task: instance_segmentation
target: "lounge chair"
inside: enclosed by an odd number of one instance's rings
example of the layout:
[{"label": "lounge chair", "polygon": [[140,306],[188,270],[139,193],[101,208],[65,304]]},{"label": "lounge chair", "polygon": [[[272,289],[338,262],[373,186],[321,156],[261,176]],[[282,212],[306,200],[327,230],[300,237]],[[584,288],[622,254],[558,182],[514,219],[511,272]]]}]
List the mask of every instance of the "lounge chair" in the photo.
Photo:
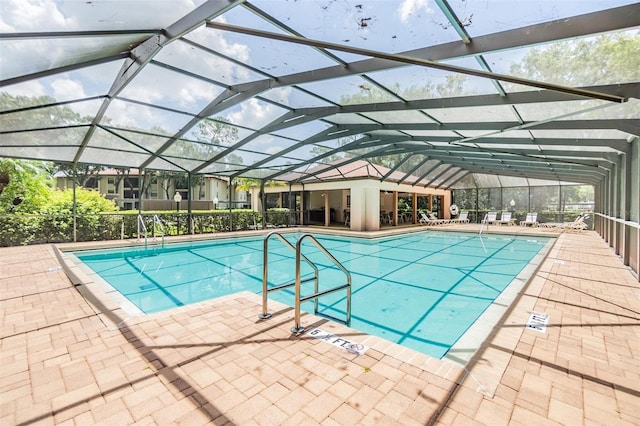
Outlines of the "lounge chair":
[{"label": "lounge chair", "polygon": [[585,221],[589,216],[589,214],[582,214],[577,217],[574,221],[564,226],[565,229],[578,231],[587,230],[589,226]]},{"label": "lounge chair", "polygon": [[527,213],[525,220],[521,221],[520,222],[520,226],[527,226],[532,225],[530,226],[534,227],[538,226],[537,217],[537,212],[529,212],[531,213]]},{"label": "lounge chair", "polygon": [[495,224],[497,220],[497,212],[488,212],[483,219],[482,223],[483,222],[485,224]]},{"label": "lounge chair", "polygon": [[588,229],[588,225],[585,221],[589,216],[589,214],[580,214],[573,222],[569,222],[557,223],[551,222],[541,223],[540,226],[545,228],[552,229],[562,229],[564,230],[580,232],[580,231]]},{"label": "lounge chair", "polygon": [[461,211],[458,217],[454,219],[450,219],[450,223],[469,223],[468,214],[470,213],[467,211],[463,211],[462,213]]},{"label": "lounge chair", "polygon": [[512,224],[512,218],[511,220],[512,213],[510,212],[502,212],[501,215],[501,217],[499,221],[496,222],[501,225],[503,224],[510,225]]},{"label": "lounge chair", "polygon": [[436,216],[435,213],[432,212],[428,214],[429,219],[430,219],[433,221],[437,221],[441,223],[442,224],[447,224],[451,223],[451,219],[441,219]]},{"label": "lounge chair", "polygon": [[440,219],[436,218],[434,214],[430,213],[428,217],[424,212],[419,212],[420,217],[419,222],[420,224],[429,226],[434,225],[440,225],[449,223],[449,220],[445,219]]}]

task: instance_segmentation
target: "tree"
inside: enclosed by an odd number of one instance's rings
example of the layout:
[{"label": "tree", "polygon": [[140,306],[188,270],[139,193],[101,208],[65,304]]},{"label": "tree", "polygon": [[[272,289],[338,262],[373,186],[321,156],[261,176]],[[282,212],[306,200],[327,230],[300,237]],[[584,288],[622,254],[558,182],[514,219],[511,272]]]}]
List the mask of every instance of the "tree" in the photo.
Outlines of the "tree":
[{"label": "tree", "polygon": [[459,74],[453,74],[445,76],[445,83],[438,83],[436,86],[436,91],[439,97],[449,97],[460,96],[464,94],[473,94],[472,90],[465,93],[465,85],[469,78],[465,75]]},{"label": "tree", "polygon": [[[187,173],[173,173],[172,178],[174,182],[175,189],[183,189],[188,188],[192,190],[197,187],[204,183],[204,179],[202,175],[196,174],[190,175]],[[190,197],[190,194],[187,195]]]},{"label": "tree", "polygon": [[[315,145],[310,149],[310,153],[317,157],[327,153],[333,149],[323,146]],[[344,154],[336,152],[330,155],[323,157],[322,160],[324,162],[332,162],[344,158]]]},{"label": "tree", "polygon": [[171,184],[173,180],[176,175],[174,172],[162,171],[157,171],[156,174],[157,178],[161,185],[161,187],[165,194],[166,199],[172,199],[173,195],[168,192],[172,187],[175,188],[175,185],[172,186]]},{"label": "tree", "polygon": [[[239,139],[238,132],[238,128],[232,125],[228,121],[221,117],[217,117],[215,121],[206,119],[199,122],[194,131],[198,144],[190,143],[184,145],[185,156],[204,160],[208,160],[224,149],[233,145]],[[221,170],[228,170],[234,168],[234,165],[243,164],[242,156],[232,153],[227,155],[222,159],[225,164]]]},{"label": "tree", "polygon": [[593,186],[589,185],[575,185],[573,186],[562,186],[561,191],[562,197],[560,201],[561,203],[560,210],[563,211],[565,210],[567,204],[594,203],[594,198],[595,198]]},{"label": "tree", "polygon": [[[235,190],[240,192],[241,191],[248,191],[252,188],[257,187],[260,189],[258,193],[258,199],[262,201],[263,194],[261,190],[261,179],[241,177],[238,177],[232,180],[235,182]],[[268,180],[265,182],[265,186],[274,187],[283,187],[287,185],[285,182],[274,180]]]},{"label": "tree", "polygon": [[[48,107],[35,108],[25,111],[21,111],[5,114],[0,118],[0,123],[3,130],[22,129],[33,129],[71,125],[75,125],[90,122],[89,118],[84,118],[67,106],[52,106]],[[0,101],[3,111],[8,111],[17,110],[34,106],[51,104],[57,101],[49,96],[13,96],[6,92],[0,92]]]},{"label": "tree", "polygon": [[517,75],[536,80],[574,87],[607,84],[614,82],[635,82],[640,77],[640,73],[637,60],[640,56],[640,36],[622,33],[616,34],[604,34],[593,38],[563,41],[531,49],[527,55],[519,62],[511,65],[510,74]]},{"label": "tree", "polygon": [[[434,84],[428,80],[420,85],[413,85],[403,88],[399,82],[387,86],[392,92],[397,94],[404,99],[424,99],[470,95],[475,93],[472,86],[467,86],[468,76],[460,74],[447,74],[443,83]],[[396,100],[395,98],[391,99],[389,94],[368,84],[364,84],[359,87],[360,91],[354,94],[342,96],[339,103],[343,105],[352,104],[361,104],[379,102],[386,102]],[[373,157],[368,158],[372,163],[381,165],[385,167],[392,168],[402,161],[398,171],[407,173],[425,159],[422,155],[413,155],[409,159],[405,159],[406,154],[393,154]],[[365,155],[378,149],[385,143],[383,142],[380,146],[351,150],[350,153],[355,156]],[[347,139],[342,145],[351,141]],[[353,140],[357,136],[352,136]],[[320,150],[316,150],[321,155]]]},{"label": "tree", "polygon": [[[261,184],[261,179],[241,177],[238,177],[234,179],[236,191],[247,191],[254,187],[259,187]],[[284,186],[288,185],[284,182],[275,180],[268,180],[265,182],[265,186],[272,187]]]},{"label": "tree", "polygon": [[114,182],[114,186],[118,192],[120,184],[123,180],[124,179],[128,177],[130,173],[130,169],[128,168],[113,168],[116,172],[116,176]]},{"label": "tree", "polygon": [[0,193],[0,213],[36,213],[49,201],[51,188],[53,183],[50,177],[49,164],[44,162],[23,160],[7,159],[0,159],[0,174],[7,183],[3,187]]},{"label": "tree", "polygon": [[[76,214],[81,215],[109,212],[117,212],[118,208],[112,200],[108,200],[97,191],[85,189],[80,187],[76,189],[75,200],[76,198]],[[69,215],[73,213],[73,191],[69,190],[62,191],[60,190],[52,190],[50,201],[41,211],[41,213],[52,215]]]},{"label": "tree", "polygon": [[56,171],[64,173],[65,175],[73,180],[77,186],[86,187],[88,186],[89,182],[92,178],[98,179],[99,173],[106,168],[103,166],[87,164],[78,164],[74,165],[69,163],[55,163],[55,167]]}]

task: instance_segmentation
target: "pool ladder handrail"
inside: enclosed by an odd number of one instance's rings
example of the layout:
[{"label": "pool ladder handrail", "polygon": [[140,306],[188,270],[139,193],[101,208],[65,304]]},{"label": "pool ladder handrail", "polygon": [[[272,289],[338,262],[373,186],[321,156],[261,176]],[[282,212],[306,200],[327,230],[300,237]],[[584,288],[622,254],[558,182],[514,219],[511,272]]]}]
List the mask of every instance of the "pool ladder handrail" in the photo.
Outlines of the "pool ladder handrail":
[{"label": "pool ladder handrail", "polygon": [[158,230],[161,236],[161,247],[164,248],[165,242],[165,236],[164,227],[162,222],[157,214],[156,213],[153,217],[153,235],[154,241],[157,237]]},{"label": "pool ladder handrail", "polygon": [[[144,236],[144,244],[145,250],[147,249],[148,239],[148,231],[143,219],[143,217],[140,213],[137,217],[137,234],[138,236],[137,241],[140,241],[141,237],[141,228]],[[153,236],[154,242],[157,237],[158,229],[161,236],[161,245],[164,249],[164,238],[165,234],[163,225],[157,214],[153,216]]]},{"label": "pool ladder handrail", "polygon": [[[300,303],[314,299],[314,314],[318,315],[318,298],[331,293],[342,290],[347,290],[347,296],[346,319],[344,320],[324,314],[321,315],[335,321],[349,325],[351,317],[351,274],[312,234],[303,234],[298,240],[295,247],[288,241],[277,231],[272,231],[265,237],[263,245],[263,297],[262,312],[259,316],[260,319],[266,319],[272,317],[267,308],[267,296],[269,292],[276,291],[295,285],[295,326],[290,330],[297,334],[302,333],[305,328],[300,325]],[[295,281],[267,289],[268,273],[268,240],[275,235],[289,248],[296,252],[296,272]],[[347,280],[346,284],[322,291],[319,291],[319,275],[317,266],[304,255],[301,251],[302,243],[305,238],[309,238],[319,250],[333,262],[346,276]],[[301,260],[305,260],[314,270],[314,277],[303,279],[301,277]],[[306,296],[301,296],[301,283],[310,281],[314,281],[314,293]]]},{"label": "pool ladder handrail", "polygon": [[[271,288],[267,288],[268,280],[268,247],[269,239],[273,236],[277,237],[285,246],[289,248],[295,253],[296,249],[289,241],[285,239],[279,231],[273,231],[266,235],[263,241],[263,277],[262,308],[262,312],[259,316],[260,319],[267,319],[271,317],[271,313],[268,312],[267,303],[268,305],[268,293],[278,291],[295,285],[296,281],[291,282],[279,285]],[[317,288],[319,273],[317,266],[306,257],[303,255],[303,259],[314,269],[314,277],[305,279],[304,282],[315,280]]]},{"label": "pool ladder handrail", "polygon": [[481,236],[483,231],[483,229],[485,225],[487,222],[488,217],[488,213],[485,213],[485,215],[481,222],[481,224],[479,232],[479,236]]}]

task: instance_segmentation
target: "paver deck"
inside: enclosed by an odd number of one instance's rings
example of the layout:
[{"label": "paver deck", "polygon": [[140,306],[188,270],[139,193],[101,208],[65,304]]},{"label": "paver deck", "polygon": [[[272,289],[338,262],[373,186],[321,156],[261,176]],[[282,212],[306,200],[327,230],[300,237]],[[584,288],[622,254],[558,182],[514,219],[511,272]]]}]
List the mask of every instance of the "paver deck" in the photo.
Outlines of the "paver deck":
[{"label": "paver deck", "polygon": [[[274,318],[259,321],[260,296],[245,292],[165,312],[134,318],[96,298],[89,285],[74,286],[61,268],[52,245],[0,248],[1,329],[0,340],[0,424],[235,424],[239,425],[470,424],[599,424],[640,425],[640,284],[597,233],[585,232],[578,234],[561,233],[551,253],[470,363],[465,368],[446,360],[435,359],[307,314],[302,317],[303,324],[320,328],[371,347],[364,355],[357,355],[306,335],[292,336],[293,309],[273,302]],[[550,314],[546,333],[524,328],[532,311]]]}]

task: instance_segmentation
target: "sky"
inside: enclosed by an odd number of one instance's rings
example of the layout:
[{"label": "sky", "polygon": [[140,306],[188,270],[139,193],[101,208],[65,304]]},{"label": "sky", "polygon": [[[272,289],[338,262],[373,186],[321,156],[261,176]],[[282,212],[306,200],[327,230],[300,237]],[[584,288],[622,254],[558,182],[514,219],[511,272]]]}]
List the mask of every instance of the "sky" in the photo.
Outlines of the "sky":
[{"label": "sky", "polygon": [[[253,67],[247,68],[195,47],[188,42],[176,41],[165,47],[153,60],[181,68],[216,82],[208,82],[150,64],[120,93],[121,97],[196,114],[227,87],[336,65],[365,58],[357,55],[333,51],[339,62],[308,47],[202,27],[188,34],[184,38]],[[255,0],[250,3],[276,17],[283,25],[308,38],[378,51],[396,53],[461,40],[433,0]],[[152,30],[164,28],[203,2],[191,0],[1,0],[0,5],[0,29],[2,33],[27,32],[147,29]],[[472,37],[625,4],[630,1],[612,0],[451,0],[450,4]],[[149,35],[129,35],[117,37],[83,37],[48,39],[0,40],[1,79],[67,64],[77,59],[90,59],[105,51],[117,53],[144,39]],[[59,101],[78,99],[107,93],[123,64],[123,59],[0,88],[13,95],[34,96],[48,95]],[[301,87],[319,94],[316,98],[290,87],[278,87],[264,96],[293,107],[330,105],[361,91],[371,83],[358,76],[350,76],[343,79],[302,84]],[[190,116],[158,110],[125,101],[113,101],[106,114],[113,125],[149,129],[160,126],[170,132],[176,131],[189,120]],[[285,114],[288,110],[252,97],[215,115],[232,123],[257,129]],[[371,74],[373,78],[390,86],[396,80],[401,90],[428,80],[436,84],[445,80],[447,72],[415,67],[409,72],[395,69]],[[242,7],[236,7],[220,16],[215,21],[280,33],[286,32]],[[284,141],[266,136],[251,144],[253,150],[272,154],[285,147]],[[496,93],[488,80],[468,78],[466,90],[475,93]],[[506,52],[492,54],[493,62],[500,63],[500,72],[504,72],[516,57]],[[69,106],[82,115],[96,114],[96,102],[85,102]],[[464,58],[451,63],[469,68],[481,69],[473,59]]]}]

